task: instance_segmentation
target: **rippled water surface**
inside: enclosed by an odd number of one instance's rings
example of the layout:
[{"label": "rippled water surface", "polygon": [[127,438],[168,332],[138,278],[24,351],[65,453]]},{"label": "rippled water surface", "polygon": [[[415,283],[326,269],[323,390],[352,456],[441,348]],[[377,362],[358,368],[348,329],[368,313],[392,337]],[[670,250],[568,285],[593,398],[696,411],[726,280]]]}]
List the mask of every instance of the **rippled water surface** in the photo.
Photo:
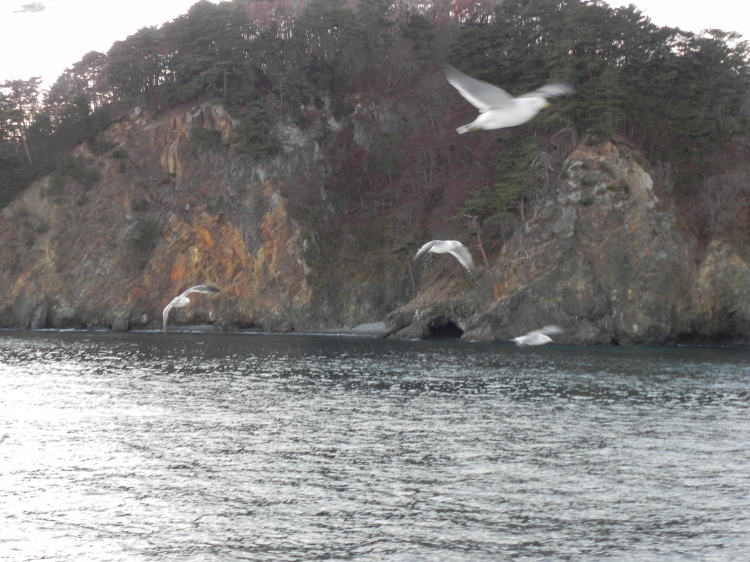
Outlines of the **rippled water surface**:
[{"label": "rippled water surface", "polygon": [[0,332],[0,560],[366,560],[641,559],[750,560],[750,482],[749,351],[739,350],[547,347],[523,350],[511,346],[452,342],[399,342],[335,337],[192,334],[26,333]]}]

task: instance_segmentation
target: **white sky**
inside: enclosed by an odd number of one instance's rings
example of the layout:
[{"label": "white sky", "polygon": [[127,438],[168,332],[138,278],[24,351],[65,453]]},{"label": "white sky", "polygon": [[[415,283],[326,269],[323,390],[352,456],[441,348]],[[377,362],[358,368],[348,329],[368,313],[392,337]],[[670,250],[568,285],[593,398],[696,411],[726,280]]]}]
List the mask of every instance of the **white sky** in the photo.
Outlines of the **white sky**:
[{"label": "white sky", "polygon": [[604,0],[612,7],[626,6],[632,3],[657,25],[662,26],[677,27],[686,31],[699,32],[705,29],[721,29],[725,31],[732,31],[741,33],[744,39],[750,41],[750,5],[744,0],[623,0]]},{"label": "white sky", "polygon": [[[12,79],[27,79],[33,76],[42,76],[44,87],[49,87],[65,69],[77,62],[89,51],[107,52],[115,41],[125,39],[143,27],[158,26],[185,13],[198,0],[45,0],[46,9],[38,13],[12,13],[21,5],[36,0],[0,0],[0,26],[2,41],[0,52],[0,83]],[[707,28],[715,28],[742,33],[745,39],[750,40],[750,3],[744,0],[632,0],[656,25],[676,27],[697,32]],[[625,0],[609,0],[610,5],[617,6],[630,4]]]},{"label": "white sky", "polygon": [[85,54],[91,51],[107,52],[115,41],[122,40],[144,27],[159,26],[187,12],[198,0],[41,0],[47,7],[44,11],[36,13],[13,13],[19,6],[39,0],[0,0],[0,36],[2,40],[0,51],[0,83],[12,79],[27,79],[33,76],[42,76],[44,88],[51,86],[64,70],[82,59]]}]

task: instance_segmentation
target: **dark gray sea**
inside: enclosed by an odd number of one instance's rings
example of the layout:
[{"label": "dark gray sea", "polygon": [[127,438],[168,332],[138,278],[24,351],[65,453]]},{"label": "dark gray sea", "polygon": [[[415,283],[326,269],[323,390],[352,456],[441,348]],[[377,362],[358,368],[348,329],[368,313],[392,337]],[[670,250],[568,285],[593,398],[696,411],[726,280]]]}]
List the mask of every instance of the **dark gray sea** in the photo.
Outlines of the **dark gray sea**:
[{"label": "dark gray sea", "polygon": [[450,342],[396,342],[347,337],[173,333],[0,332],[0,561],[10,561],[452,560],[750,560],[750,350],[725,349],[578,347],[554,345],[520,350],[511,345]]}]

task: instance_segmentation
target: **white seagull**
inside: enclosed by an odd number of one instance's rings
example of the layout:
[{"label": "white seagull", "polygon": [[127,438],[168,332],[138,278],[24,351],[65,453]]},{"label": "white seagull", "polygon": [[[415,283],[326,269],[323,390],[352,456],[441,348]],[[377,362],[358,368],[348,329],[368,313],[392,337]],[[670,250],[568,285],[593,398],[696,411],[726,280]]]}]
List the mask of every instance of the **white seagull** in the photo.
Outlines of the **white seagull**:
[{"label": "white seagull", "polygon": [[525,335],[510,339],[515,342],[518,347],[543,345],[554,341],[548,336],[551,335],[560,334],[564,332],[559,326],[550,325],[542,328],[542,329],[531,331]]},{"label": "white seagull", "polygon": [[27,4],[19,6],[19,9],[14,11],[14,13],[22,12],[26,12],[37,13],[42,11],[45,9],[45,5],[40,2],[35,2],[33,3]]},{"label": "white seagull", "polygon": [[534,117],[544,108],[550,106],[546,98],[574,93],[574,89],[569,84],[562,82],[552,83],[517,98],[513,97],[503,90],[495,86],[471,77],[449,65],[445,64],[443,70],[449,83],[456,88],[461,95],[478,109],[480,113],[472,123],[460,127],[455,130],[460,134],[470,131],[496,129],[520,125],[529,121]]},{"label": "white seagull", "polygon": [[461,242],[454,240],[433,240],[423,245],[418,251],[414,258],[416,260],[426,253],[432,253],[441,254],[450,253],[465,267],[470,274],[474,275],[477,270],[470,252]]},{"label": "white seagull", "polygon": [[179,308],[187,306],[190,302],[190,299],[186,296],[191,293],[215,294],[220,292],[219,288],[207,285],[199,285],[190,288],[172,300],[163,310],[163,330],[167,332],[167,323],[169,314],[172,308]]}]

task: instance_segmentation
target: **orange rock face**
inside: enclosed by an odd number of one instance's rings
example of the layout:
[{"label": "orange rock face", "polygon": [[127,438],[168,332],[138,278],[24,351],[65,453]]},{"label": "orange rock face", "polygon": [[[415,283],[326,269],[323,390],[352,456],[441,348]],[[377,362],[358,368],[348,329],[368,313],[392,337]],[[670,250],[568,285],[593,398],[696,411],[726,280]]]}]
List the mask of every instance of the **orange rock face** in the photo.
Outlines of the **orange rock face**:
[{"label": "orange rock face", "polygon": [[[140,111],[109,129],[109,135],[129,156],[118,161],[107,155],[94,158],[81,146],[77,152],[91,167],[98,167],[103,179],[88,192],[69,179],[62,192],[51,196],[45,180],[31,186],[23,196],[5,210],[0,226],[7,244],[0,258],[5,267],[1,274],[8,290],[2,294],[2,324],[14,327],[107,327],[118,323],[133,327],[158,327],[163,307],[175,296],[193,285],[207,283],[221,288],[219,296],[193,295],[189,307],[173,311],[175,323],[218,323],[225,326],[268,326],[275,328],[293,327],[296,320],[304,316],[312,297],[300,246],[301,236],[274,181],[245,180],[240,191],[228,181],[217,177],[225,168],[190,146],[190,126],[207,126],[219,130],[225,139],[231,136],[232,120],[218,108],[206,106],[153,120]],[[217,159],[228,165],[223,153]],[[206,204],[224,198],[220,204]]]}]

